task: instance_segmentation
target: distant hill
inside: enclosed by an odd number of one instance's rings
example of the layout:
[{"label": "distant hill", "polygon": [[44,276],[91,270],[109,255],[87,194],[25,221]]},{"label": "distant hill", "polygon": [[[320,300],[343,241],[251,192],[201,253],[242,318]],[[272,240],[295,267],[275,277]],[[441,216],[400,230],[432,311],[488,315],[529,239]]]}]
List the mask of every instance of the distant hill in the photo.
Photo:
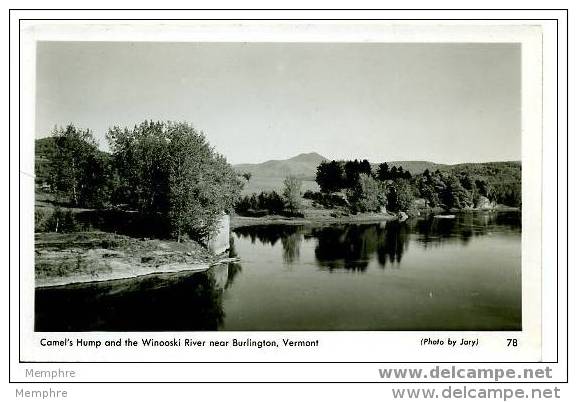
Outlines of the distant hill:
[{"label": "distant hill", "polygon": [[256,177],[285,177],[290,175],[310,179],[314,179],[318,165],[328,159],[317,153],[313,152],[311,153],[303,153],[289,159],[283,160],[271,160],[258,164],[241,164],[233,166],[236,171],[240,173],[250,173]]},{"label": "distant hill", "polygon": [[[236,171],[240,173],[250,172],[254,177],[267,178],[283,178],[289,175],[293,175],[305,179],[315,180],[317,166],[324,161],[329,160],[316,152],[311,153],[303,153],[289,159],[283,160],[272,160],[257,164],[241,164],[233,166]],[[407,170],[413,175],[422,173],[427,169],[432,172],[437,170],[444,171],[457,171],[486,172],[488,166],[508,166],[521,165],[520,161],[493,162],[473,163],[465,163],[452,165],[446,164],[442,164],[426,161],[386,161],[390,168],[394,166],[403,168],[403,170]],[[373,172],[377,171],[379,163],[371,163]]]},{"label": "distant hill", "polygon": [[[329,160],[316,152],[300,154],[292,158],[284,160],[272,160],[257,164],[239,164],[233,166],[236,171],[240,173],[248,172],[257,177],[275,178],[284,177],[291,175],[314,180],[318,165],[324,161]],[[452,166],[425,161],[386,161],[390,167],[396,166],[407,170],[413,174],[418,174],[424,172],[427,168],[431,171],[448,169]],[[374,172],[378,170],[378,163],[371,163]]]}]

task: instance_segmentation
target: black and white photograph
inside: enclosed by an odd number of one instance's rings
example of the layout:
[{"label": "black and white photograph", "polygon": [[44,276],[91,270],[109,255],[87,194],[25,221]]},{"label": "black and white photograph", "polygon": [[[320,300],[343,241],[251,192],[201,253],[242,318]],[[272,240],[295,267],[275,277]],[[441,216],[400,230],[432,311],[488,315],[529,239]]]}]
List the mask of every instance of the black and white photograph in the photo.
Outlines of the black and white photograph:
[{"label": "black and white photograph", "polygon": [[537,9],[152,9],[11,9],[9,27],[8,240],[9,376],[12,397],[74,400],[192,398],[300,398],[288,386],[302,387],[304,399],[499,399],[558,399],[570,374],[571,291],[571,170],[575,164],[569,153],[569,10]]},{"label": "black and white photograph", "polygon": [[522,160],[521,45],[517,43],[472,43],[142,42],[42,41],[36,45],[34,261],[34,331],[522,331]]}]

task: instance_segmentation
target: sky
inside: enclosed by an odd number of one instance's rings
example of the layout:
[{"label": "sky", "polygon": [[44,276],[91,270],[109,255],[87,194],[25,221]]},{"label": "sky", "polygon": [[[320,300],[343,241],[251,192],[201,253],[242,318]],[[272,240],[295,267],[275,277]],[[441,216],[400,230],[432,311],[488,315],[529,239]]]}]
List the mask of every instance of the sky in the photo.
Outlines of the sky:
[{"label": "sky", "polygon": [[316,152],[330,159],[368,159],[372,162],[407,160],[426,160],[439,163],[521,160],[521,46],[513,43],[462,44],[356,43],[201,43],[39,42],[37,49],[36,110],[36,138],[48,137],[54,126],[74,125],[92,130],[102,149],[107,149],[105,134],[111,126],[131,127],[144,120],[188,121],[205,134],[212,146],[232,163],[257,163],[272,159],[286,159],[301,153]]}]

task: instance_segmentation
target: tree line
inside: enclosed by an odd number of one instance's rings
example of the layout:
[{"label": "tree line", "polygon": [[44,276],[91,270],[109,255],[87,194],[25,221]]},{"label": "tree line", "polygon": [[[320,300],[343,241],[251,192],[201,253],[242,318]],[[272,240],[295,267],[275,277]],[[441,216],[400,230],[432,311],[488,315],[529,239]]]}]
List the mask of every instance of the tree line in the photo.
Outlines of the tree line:
[{"label": "tree line", "polygon": [[468,209],[478,207],[483,201],[515,207],[521,207],[521,164],[514,162],[501,162],[478,164],[461,164],[432,172],[427,169],[422,173],[414,175],[400,166],[390,166],[386,163],[382,163],[375,168],[366,160],[339,161],[333,160],[319,164],[316,174],[316,181],[322,193],[315,196],[308,194],[309,198],[330,202],[328,195],[343,194],[353,212],[374,212],[385,208],[390,211],[407,211],[412,208],[415,199],[422,199],[428,207],[447,209]]},{"label": "tree line", "polygon": [[69,125],[64,128],[55,127],[49,139],[37,146],[37,151],[41,148],[41,158],[37,160],[37,176],[48,185],[59,201],[75,207],[90,208],[105,208],[114,207],[146,214],[160,215],[168,220],[172,236],[179,241],[185,236],[197,239],[204,238],[215,231],[222,213],[231,211],[239,198],[243,183],[225,158],[214,150],[207,141],[203,133],[184,122],[161,122],[145,121],[131,128],[112,127],[106,136],[111,152],[107,153],[99,150],[92,132]]}]

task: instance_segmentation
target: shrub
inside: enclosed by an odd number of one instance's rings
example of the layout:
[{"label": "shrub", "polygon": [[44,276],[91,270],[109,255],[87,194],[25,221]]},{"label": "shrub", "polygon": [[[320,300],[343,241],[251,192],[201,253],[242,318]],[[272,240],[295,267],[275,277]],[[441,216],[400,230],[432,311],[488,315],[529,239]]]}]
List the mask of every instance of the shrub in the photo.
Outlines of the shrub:
[{"label": "shrub", "polygon": [[52,211],[44,209],[35,209],[35,232],[51,232],[64,233],[80,231],[82,225],[77,220],[70,208],[64,211],[61,208],[57,207]]},{"label": "shrub", "polygon": [[289,212],[293,214],[299,212],[302,207],[301,202],[301,193],[302,181],[296,177],[290,176],[285,178],[284,183],[283,195],[286,207]]},{"label": "shrub", "polygon": [[241,197],[235,206],[235,211],[240,214],[255,216],[263,216],[269,214],[281,214],[284,210],[285,202],[282,196],[275,191],[269,192],[262,192],[258,195],[254,194],[247,196]]},{"label": "shrub", "polygon": [[308,190],[303,194],[303,198],[312,200],[326,208],[344,207],[348,206],[347,200],[342,196],[338,194],[316,192]]}]

